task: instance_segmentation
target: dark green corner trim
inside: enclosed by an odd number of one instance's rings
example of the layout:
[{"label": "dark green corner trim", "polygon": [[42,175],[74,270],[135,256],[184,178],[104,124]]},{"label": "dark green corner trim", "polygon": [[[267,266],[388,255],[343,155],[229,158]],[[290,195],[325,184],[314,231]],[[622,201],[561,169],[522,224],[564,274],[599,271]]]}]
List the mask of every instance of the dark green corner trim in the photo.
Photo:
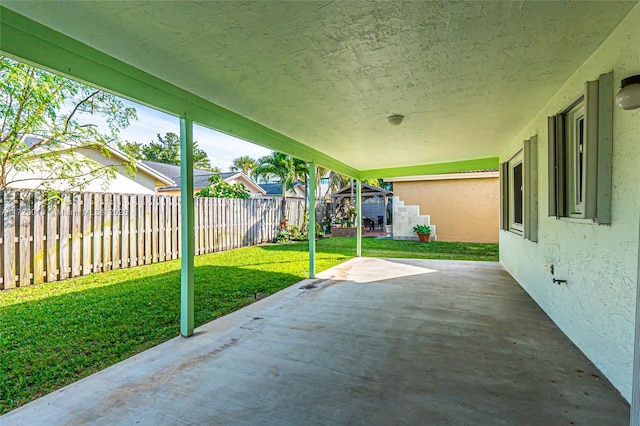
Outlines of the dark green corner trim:
[{"label": "dark green corner trim", "polygon": [[360,179],[390,178],[408,176],[414,176],[436,174],[440,174],[480,170],[497,169],[499,161],[498,157],[487,158],[461,161],[444,163],[422,165],[380,169],[374,169],[361,171],[360,175]]},{"label": "dark green corner trim", "polygon": [[317,164],[349,176],[358,177],[358,170],[306,145],[158,78],[54,30],[25,17],[0,5],[0,51],[11,57],[101,88],[126,98],[177,116],[188,115],[193,121],[207,127]]}]

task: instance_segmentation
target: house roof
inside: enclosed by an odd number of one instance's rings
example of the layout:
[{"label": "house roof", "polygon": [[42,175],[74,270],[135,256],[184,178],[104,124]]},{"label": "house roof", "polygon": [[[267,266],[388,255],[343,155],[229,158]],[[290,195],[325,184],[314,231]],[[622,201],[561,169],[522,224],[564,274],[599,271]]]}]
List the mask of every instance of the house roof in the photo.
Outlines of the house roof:
[{"label": "house roof", "polygon": [[[181,184],[181,169],[179,165],[167,164],[153,161],[143,160],[141,162],[148,167],[153,169],[170,177],[174,183],[161,189],[179,189]],[[210,176],[214,174],[219,174],[223,180],[225,180],[239,173],[233,172],[219,173],[202,169],[194,169],[194,189],[201,189],[208,186]]]},{"label": "house roof", "polygon": [[[280,183],[260,183],[262,184],[257,184],[265,191],[265,195],[269,195],[280,196],[282,195],[282,184]],[[300,186],[304,188],[304,184],[300,182],[296,182],[295,181],[294,186]]]},{"label": "house roof", "polygon": [[[173,185],[174,181],[171,176],[164,173],[160,170],[150,167],[142,161],[136,161],[135,165],[137,170],[147,174],[151,176],[158,181],[167,185]],[[124,162],[129,161],[129,157],[125,153],[118,149],[110,146],[107,146],[110,156],[118,158]],[[27,134],[22,137],[22,140],[27,147],[31,147],[43,139],[34,135]],[[58,151],[62,151],[80,149],[93,149],[89,146],[84,146],[78,147],[70,145],[58,148]],[[45,149],[40,148],[35,150],[34,153],[42,152],[46,152]]]},{"label": "house roof", "polygon": [[[203,169],[194,169],[194,189],[198,190],[204,188],[209,185],[211,175],[218,174],[224,181],[230,181],[235,179],[242,180],[245,186],[251,186],[254,192],[262,192],[261,188],[247,176],[242,172],[215,172]],[[172,185],[161,188],[158,190],[172,190],[179,189],[181,184],[181,169],[179,165],[175,165],[145,160],[140,161],[146,166],[171,177],[173,181]]]},{"label": "house roof", "polygon": [[[379,187],[367,184],[361,184],[361,195],[374,196],[378,195],[382,196],[387,195],[392,195],[392,192]],[[331,197],[335,197],[343,195],[351,195],[351,186],[345,186],[331,194]]]},{"label": "house roof", "polygon": [[[636,2],[518,2],[505,1],[361,2],[166,2],[130,1],[62,2],[5,0],[0,8],[3,32],[0,49],[13,56],[88,82],[179,116],[186,114],[195,122],[360,179],[442,173],[496,167],[498,157],[570,77],[586,61],[634,7],[640,8]],[[407,117],[400,126],[390,126],[386,118],[395,113]],[[176,31],[166,31],[166,22],[171,22]]]}]

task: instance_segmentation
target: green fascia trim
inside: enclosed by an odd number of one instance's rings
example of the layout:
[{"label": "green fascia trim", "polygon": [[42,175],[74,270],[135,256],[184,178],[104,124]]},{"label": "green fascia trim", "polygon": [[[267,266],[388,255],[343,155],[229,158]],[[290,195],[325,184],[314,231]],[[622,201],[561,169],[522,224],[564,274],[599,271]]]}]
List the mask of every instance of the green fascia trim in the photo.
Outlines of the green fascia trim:
[{"label": "green fascia trim", "polygon": [[308,146],[156,77],[52,29],[23,16],[5,7],[0,6],[0,51],[13,58],[103,89],[134,101],[179,117],[186,114],[194,121],[204,126],[239,138],[322,166],[349,176],[358,177],[359,171],[352,167]]},{"label": "green fascia trim", "polygon": [[364,170],[360,174],[360,179],[392,178],[396,177],[413,176],[462,172],[481,170],[498,169],[499,157],[486,158],[444,163],[431,164],[393,168]]}]

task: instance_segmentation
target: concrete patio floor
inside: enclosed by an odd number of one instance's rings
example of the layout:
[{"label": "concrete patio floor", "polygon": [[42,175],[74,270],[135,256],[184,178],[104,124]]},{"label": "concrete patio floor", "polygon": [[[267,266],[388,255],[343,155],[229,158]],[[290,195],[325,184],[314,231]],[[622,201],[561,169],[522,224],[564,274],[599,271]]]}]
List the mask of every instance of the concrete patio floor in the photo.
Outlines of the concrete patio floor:
[{"label": "concrete patio floor", "polygon": [[0,418],[0,425],[69,424],[235,424],[268,425],[358,424],[377,425],[628,425],[629,406],[604,377],[559,330],[498,263],[356,258],[234,313],[200,327],[192,338],[176,338],[22,407]]}]

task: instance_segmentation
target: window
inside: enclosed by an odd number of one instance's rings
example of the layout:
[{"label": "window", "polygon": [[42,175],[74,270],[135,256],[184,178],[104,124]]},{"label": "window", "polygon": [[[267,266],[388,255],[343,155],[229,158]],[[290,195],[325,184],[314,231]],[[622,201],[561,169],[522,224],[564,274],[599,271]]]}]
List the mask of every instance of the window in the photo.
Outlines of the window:
[{"label": "window", "polygon": [[583,217],[584,212],[585,176],[585,155],[584,124],[585,120],[584,115],[584,100],[582,99],[577,105],[567,112],[564,122],[566,139],[565,143],[566,155],[566,194],[567,215],[571,217]]},{"label": "window", "polygon": [[586,82],[585,91],[578,99],[556,115],[549,118],[549,215],[559,218],[569,218],[604,224],[610,224],[612,131],[613,87],[613,77],[611,73],[600,76],[597,81]]},{"label": "window", "polygon": [[509,220],[508,229],[520,233],[523,231],[523,204],[524,200],[523,173],[523,155],[521,150],[514,158],[508,162],[509,188],[508,196],[509,198]]},{"label": "window", "polygon": [[513,232],[533,242],[537,241],[538,206],[537,201],[537,136],[523,142],[523,148],[508,161],[500,165],[501,194],[501,229]]}]

